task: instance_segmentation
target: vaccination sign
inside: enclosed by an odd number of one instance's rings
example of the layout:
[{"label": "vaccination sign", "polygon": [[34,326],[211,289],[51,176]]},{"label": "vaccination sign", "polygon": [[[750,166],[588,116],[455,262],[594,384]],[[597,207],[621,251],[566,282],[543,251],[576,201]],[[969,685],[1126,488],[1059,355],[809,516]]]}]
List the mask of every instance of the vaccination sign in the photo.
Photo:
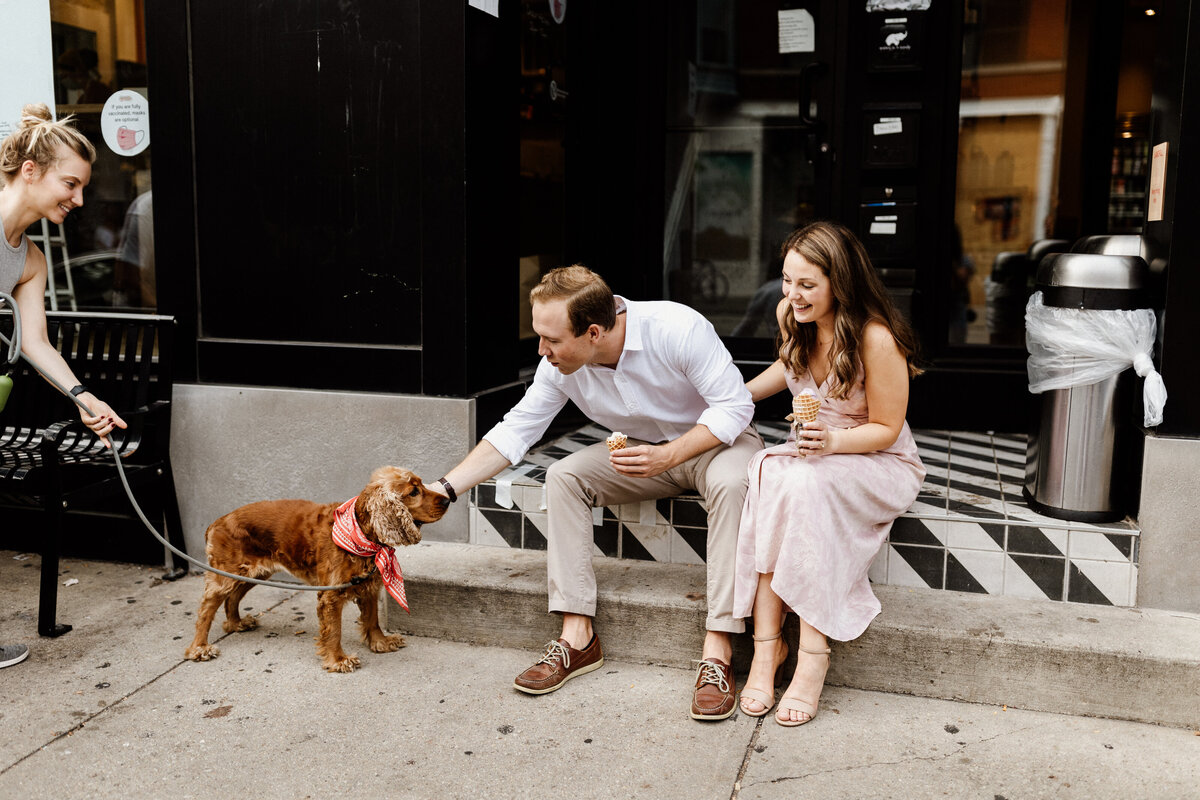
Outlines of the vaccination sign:
[{"label": "vaccination sign", "polygon": [[44,102],[55,114],[53,61],[51,35],[50,4],[44,0],[0,0],[0,20],[4,20],[5,40],[0,50],[0,140],[16,130],[22,109],[27,103]]},{"label": "vaccination sign", "polygon": [[101,129],[105,142],[113,152],[123,156],[132,156],[142,152],[149,146],[149,112],[147,99],[137,92],[130,90],[119,90],[108,98],[101,113]]}]

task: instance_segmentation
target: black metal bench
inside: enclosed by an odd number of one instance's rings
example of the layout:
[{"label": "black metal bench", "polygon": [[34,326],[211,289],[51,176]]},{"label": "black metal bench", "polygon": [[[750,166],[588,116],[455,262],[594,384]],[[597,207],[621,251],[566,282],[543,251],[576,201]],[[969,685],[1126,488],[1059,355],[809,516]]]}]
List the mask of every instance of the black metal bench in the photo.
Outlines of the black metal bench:
[{"label": "black metal bench", "polygon": [[[110,437],[121,458],[130,487],[149,486],[156,493],[162,519],[150,518],[177,548],[184,550],[182,528],[169,455],[172,384],[170,372],[174,317],[158,315],[68,312],[47,312],[48,336],[82,383],[107,403],[129,424],[126,430],[117,429]],[[108,496],[125,494],[111,453],[80,420],[76,406],[41,377],[22,358],[13,369],[14,388],[0,417],[0,506],[42,510],[47,518],[44,528],[33,535],[42,556],[38,630],[42,636],[59,636],[72,628],[56,621],[60,544],[66,512]],[[186,573],[186,562],[171,555],[165,579],[175,579]],[[11,310],[0,311],[0,330],[11,339],[13,324]]]}]

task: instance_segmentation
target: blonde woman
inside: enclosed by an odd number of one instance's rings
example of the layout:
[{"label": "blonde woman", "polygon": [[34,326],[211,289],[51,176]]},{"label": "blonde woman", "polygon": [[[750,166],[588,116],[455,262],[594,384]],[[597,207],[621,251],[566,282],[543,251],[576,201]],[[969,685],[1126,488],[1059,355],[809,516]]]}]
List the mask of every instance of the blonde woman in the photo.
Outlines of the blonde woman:
[{"label": "blonde woman", "polygon": [[[83,188],[88,184],[96,154],[93,145],[66,120],[55,122],[45,104],[31,104],[24,106],[18,129],[0,143],[0,227],[4,233],[0,245],[0,290],[14,297],[22,322],[22,352],[62,386],[73,387],[69,390],[95,413],[93,417],[80,410],[80,419],[110,446],[107,436],[115,427],[126,428],[126,423],[105,403],[81,385],[71,369],[48,340],[44,300],[48,266],[43,253],[25,235],[26,228],[44,218],[60,225],[74,209],[83,206]],[[16,665],[29,655],[26,645],[4,645],[0,647],[0,668]]]},{"label": "blonde woman", "polygon": [[83,205],[83,188],[88,184],[96,154],[90,142],[67,121],[55,122],[45,104],[25,105],[18,129],[0,143],[0,223],[3,229],[3,241],[0,245],[0,290],[14,297],[21,315],[23,335],[22,352],[62,385],[96,413],[92,417],[80,410],[81,420],[104,440],[115,427],[126,428],[126,424],[108,405],[85,389],[53,346],[48,342],[44,301],[48,265],[42,252],[23,233],[28,227],[43,218],[60,225],[73,210]]}]

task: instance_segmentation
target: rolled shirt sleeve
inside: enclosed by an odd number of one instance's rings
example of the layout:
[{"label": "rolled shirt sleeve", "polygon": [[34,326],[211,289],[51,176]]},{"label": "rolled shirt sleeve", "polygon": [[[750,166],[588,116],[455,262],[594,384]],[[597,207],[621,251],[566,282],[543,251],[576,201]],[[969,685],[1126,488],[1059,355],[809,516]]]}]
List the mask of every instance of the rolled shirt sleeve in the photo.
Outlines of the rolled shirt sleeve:
[{"label": "rolled shirt sleeve", "polygon": [[705,425],[715,437],[730,446],[752,421],[754,406],[751,395],[740,372],[734,364],[731,356],[711,324],[697,314],[680,357],[682,369],[707,405],[697,420],[698,424]]},{"label": "rolled shirt sleeve", "polygon": [[564,407],[569,398],[555,382],[553,373],[558,371],[544,358],[539,364],[533,382],[524,396],[483,438],[491,444],[512,464],[517,464],[527,452],[542,436],[559,411]]}]

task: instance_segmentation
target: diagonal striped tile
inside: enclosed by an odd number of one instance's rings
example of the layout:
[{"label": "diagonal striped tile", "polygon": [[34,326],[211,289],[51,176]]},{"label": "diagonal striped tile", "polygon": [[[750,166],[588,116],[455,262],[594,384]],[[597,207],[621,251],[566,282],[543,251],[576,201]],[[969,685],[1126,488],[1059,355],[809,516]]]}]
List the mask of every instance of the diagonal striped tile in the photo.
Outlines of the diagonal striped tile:
[{"label": "diagonal striped tile", "polygon": [[[1017,434],[917,430],[913,432],[927,469],[927,477],[912,507],[894,523],[888,542],[869,568],[870,579],[877,582],[1125,605],[1136,599],[1138,527],[1134,520],[1098,525],[1062,521],[1032,512],[1023,496],[1027,437]],[[602,440],[609,432],[590,424],[531,451],[525,461],[471,491],[470,542],[541,549],[546,547],[544,485],[546,468],[560,457]],[[595,554],[638,559],[703,563],[706,557],[707,513],[694,494],[596,511],[594,532]],[[768,444],[784,440],[789,432],[787,424],[762,420],[755,425]]]},{"label": "diagonal striped tile", "polygon": [[940,589],[944,588],[946,550],[940,548],[922,547],[898,544],[891,546],[888,565],[889,582],[893,585]]},{"label": "diagonal striped tile", "polygon": [[947,555],[946,589],[950,590],[997,594],[1002,593],[1006,557],[1002,551],[996,550],[992,552],[951,548]]}]

